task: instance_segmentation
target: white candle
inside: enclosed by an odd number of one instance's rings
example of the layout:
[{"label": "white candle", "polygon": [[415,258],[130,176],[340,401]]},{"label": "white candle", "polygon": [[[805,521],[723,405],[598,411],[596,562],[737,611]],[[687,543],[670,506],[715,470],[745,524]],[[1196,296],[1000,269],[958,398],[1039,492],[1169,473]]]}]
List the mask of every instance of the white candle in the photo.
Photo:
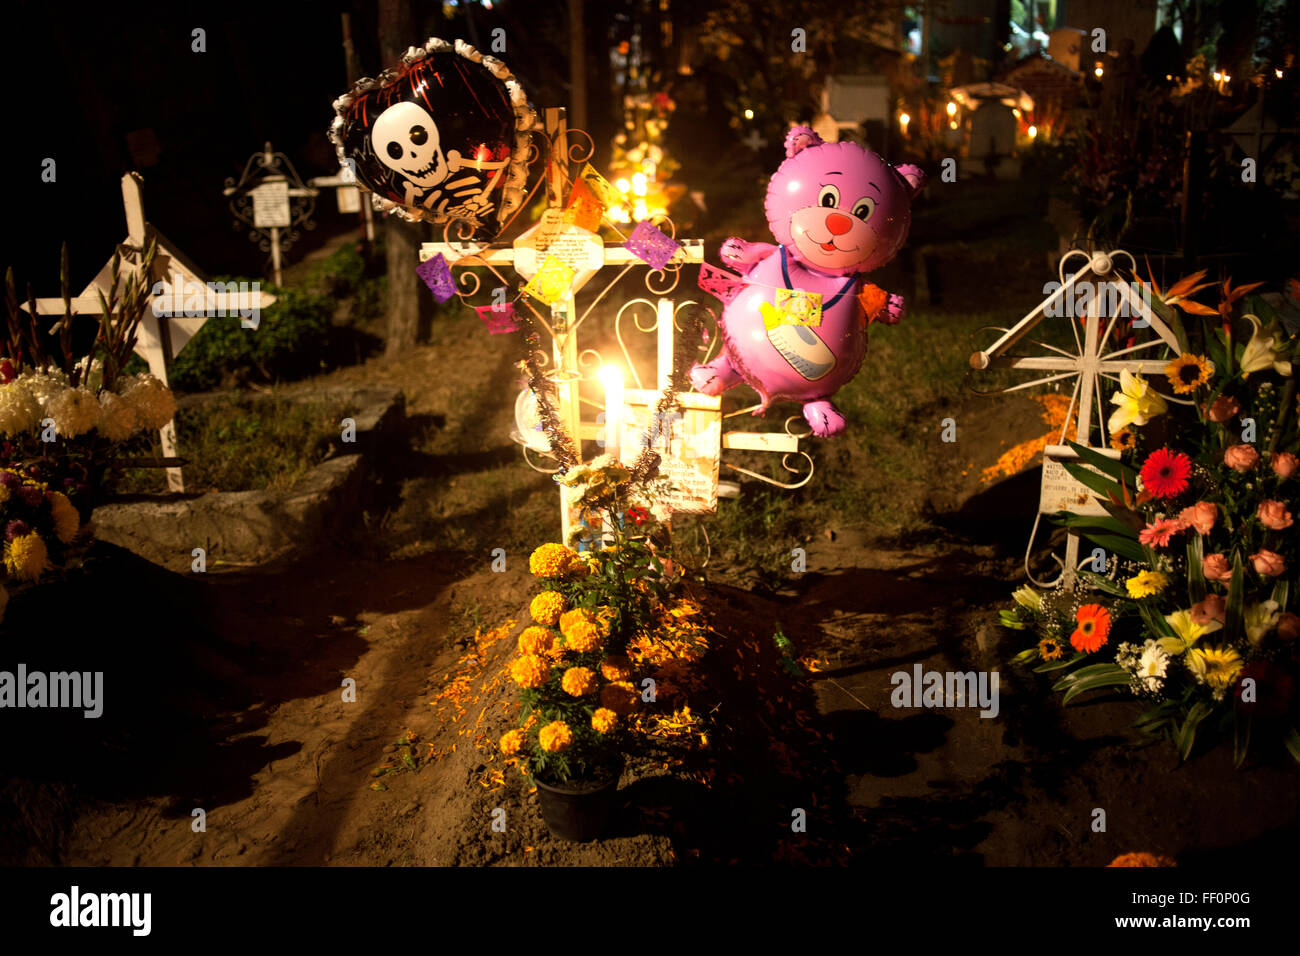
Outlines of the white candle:
[{"label": "white candle", "polygon": [[621,432],[624,401],[624,379],[622,369],[616,366],[602,366],[600,375],[605,391],[605,452],[610,455],[617,461],[621,460]]}]

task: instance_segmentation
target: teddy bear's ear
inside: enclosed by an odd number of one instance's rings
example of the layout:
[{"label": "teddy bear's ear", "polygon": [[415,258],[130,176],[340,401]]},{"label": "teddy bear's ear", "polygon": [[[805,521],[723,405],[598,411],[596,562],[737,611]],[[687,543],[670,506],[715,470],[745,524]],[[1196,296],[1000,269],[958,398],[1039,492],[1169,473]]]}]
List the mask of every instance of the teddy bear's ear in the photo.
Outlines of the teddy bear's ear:
[{"label": "teddy bear's ear", "polygon": [[910,164],[905,164],[895,167],[897,173],[902,177],[909,186],[911,194],[915,196],[924,186],[927,178],[925,173],[920,167]]},{"label": "teddy bear's ear", "polygon": [[802,150],[811,146],[820,145],[824,142],[819,135],[809,127],[803,126],[797,126],[790,129],[785,140],[785,150],[787,158],[791,158]]}]

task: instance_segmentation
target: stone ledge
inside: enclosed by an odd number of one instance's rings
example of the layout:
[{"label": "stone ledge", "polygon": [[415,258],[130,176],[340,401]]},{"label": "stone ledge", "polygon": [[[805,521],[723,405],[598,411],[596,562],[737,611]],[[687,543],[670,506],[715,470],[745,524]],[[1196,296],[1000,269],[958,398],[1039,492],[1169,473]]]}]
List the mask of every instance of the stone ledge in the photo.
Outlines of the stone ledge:
[{"label": "stone ledge", "polygon": [[224,564],[244,567],[265,564],[320,545],[338,536],[355,518],[361,506],[363,483],[383,442],[399,429],[405,417],[404,397],[400,389],[365,388],[349,390],[331,389],[292,396],[297,402],[335,396],[358,405],[355,450],[322,461],[284,492],[263,491],[211,492],[196,496],[157,496],[107,503],[95,509],[92,519],[97,538],[126,548],[153,562],[173,570],[190,570],[193,548],[205,548],[209,570],[217,570]]}]

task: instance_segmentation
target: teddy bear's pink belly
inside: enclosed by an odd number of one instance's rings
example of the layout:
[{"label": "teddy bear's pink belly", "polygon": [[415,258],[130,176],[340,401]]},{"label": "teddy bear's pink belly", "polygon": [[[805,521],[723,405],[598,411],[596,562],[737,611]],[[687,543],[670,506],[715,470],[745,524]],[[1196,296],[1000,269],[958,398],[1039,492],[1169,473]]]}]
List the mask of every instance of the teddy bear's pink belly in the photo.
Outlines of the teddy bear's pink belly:
[{"label": "teddy bear's pink belly", "polygon": [[[804,401],[831,396],[856,373],[866,350],[866,334],[861,319],[861,309],[851,288],[830,310],[824,308],[820,326],[805,326],[786,323],[767,329],[760,307],[764,303],[775,303],[776,289],[786,287],[777,253],[760,262],[746,279],[745,288],[725,307],[721,321],[731,361],[747,383],[772,399],[785,398]],[[801,290],[821,293],[825,307],[848,280],[841,277],[821,277],[792,269],[792,284]]]}]

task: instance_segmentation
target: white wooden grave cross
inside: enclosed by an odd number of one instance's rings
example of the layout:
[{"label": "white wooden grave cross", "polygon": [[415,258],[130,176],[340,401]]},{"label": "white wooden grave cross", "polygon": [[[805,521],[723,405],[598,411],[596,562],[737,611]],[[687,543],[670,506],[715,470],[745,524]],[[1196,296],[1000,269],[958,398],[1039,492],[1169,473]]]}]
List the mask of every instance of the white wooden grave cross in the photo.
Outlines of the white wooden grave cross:
[{"label": "white wooden grave cross", "polygon": [[[121,182],[128,237],[118,246],[120,282],[135,274],[150,290],[133,350],[147,361],[151,373],[167,385],[167,366],[212,315],[237,315],[269,306],[276,298],[259,290],[224,291],[207,282],[202,273],[144,215],[142,192],[143,179],[135,171],[123,175]],[[112,284],[112,262],[111,258],[83,291],[70,300],[73,316],[101,317],[100,292],[107,298]],[[176,457],[178,451],[173,420],[159,431],[164,458]],[[37,314],[62,316],[66,310],[63,298],[37,298]],[[157,248],[151,276],[139,276],[144,251],[150,240],[156,241]],[[184,491],[181,468],[166,469],[169,490]]]},{"label": "white wooden grave cross", "polygon": [[373,242],[375,238],[373,210],[370,201],[363,201],[362,193],[367,191],[357,182],[354,166],[345,164],[336,175],[315,177],[307,181],[312,188],[332,188],[336,190],[336,198],[338,210],[341,214],[360,214],[363,218],[365,237],[368,242]]},{"label": "white wooden grave cross", "polygon": [[[577,332],[592,307],[578,317],[574,298],[580,282],[590,278],[594,270],[583,270],[566,295],[550,306],[550,320],[542,319],[545,330],[552,338],[554,369],[558,394],[557,412],[566,432],[573,437],[579,457],[583,438],[596,438],[603,430],[600,424],[585,424],[581,421],[579,387],[582,376],[578,361]],[[513,243],[423,242],[420,253],[421,262],[441,253],[449,265],[507,265],[515,268],[523,259],[536,257],[539,250],[527,244],[530,230]],[[545,111],[547,136],[552,144],[547,167],[547,208],[557,213],[562,209],[568,176],[567,123],[564,108],[550,108]],[[657,310],[660,332],[659,371],[660,389],[666,384],[672,361],[673,302],[661,297]],[[594,267],[621,266],[626,271],[644,262],[621,244],[604,243]],[[674,261],[697,265],[703,262],[703,240],[680,239],[681,247]],[[563,536],[567,541],[571,526],[571,509],[562,489],[561,511]]]},{"label": "white wooden grave cross", "polygon": [[[1091,253],[1073,249],[1060,260],[1060,286],[986,349],[969,356],[972,369],[1008,368],[1055,373],[1001,390],[1008,392],[1073,378],[1071,402],[1057,445],[1045,449],[1042,493],[1038,513],[1025,556],[1025,573],[1036,585],[1051,586],[1037,581],[1029,570],[1029,557],[1041,515],[1062,510],[1083,514],[1105,514],[1094,501],[1094,492],[1072,479],[1059,463],[1075,457],[1064,441],[1072,417],[1077,410],[1077,443],[1115,457],[1107,442],[1105,413],[1098,379],[1117,381],[1120,371],[1150,375],[1162,374],[1168,359],[1136,357],[1140,351],[1167,346],[1177,353],[1181,350],[1173,331],[1150,309],[1143,296],[1117,275],[1115,258],[1125,256],[1135,265],[1132,255],[1122,250]],[[1039,342],[1050,354],[1035,356],[1011,356],[1006,352],[1042,322],[1048,312],[1060,309],[1069,317],[1077,352]],[[1119,317],[1138,317],[1138,326],[1149,325],[1158,338],[1110,351],[1107,345]],[[1069,587],[1078,571],[1079,535],[1071,528],[1060,580]],[[1067,304],[1082,299],[1086,304],[1086,318],[1081,342],[1079,325]],[[1066,262],[1081,255],[1088,263],[1067,278],[1064,273]],[[1093,405],[1098,411],[1101,446],[1091,445]],[[1109,320],[1102,333],[1101,319]],[[1102,311],[1114,311],[1113,315],[1103,316]]]}]

